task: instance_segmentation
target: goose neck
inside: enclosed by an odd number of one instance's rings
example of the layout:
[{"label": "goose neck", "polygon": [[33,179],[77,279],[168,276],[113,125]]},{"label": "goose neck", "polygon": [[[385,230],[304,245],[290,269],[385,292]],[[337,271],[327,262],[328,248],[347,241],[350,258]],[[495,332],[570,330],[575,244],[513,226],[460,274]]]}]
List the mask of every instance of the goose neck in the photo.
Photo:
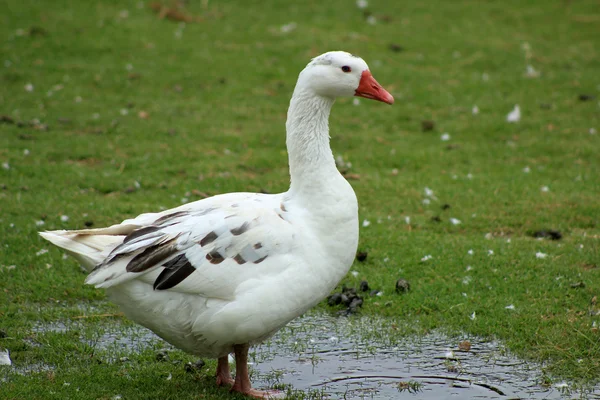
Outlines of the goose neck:
[{"label": "goose neck", "polygon": [[329,116],[334,99],[321,96],[309,90],[303,90],[297,87],[291,99],[286,126],[287,134],[286,143],[288,152],[291,181],[291,191],[319,190],[317,186],[326,185],[329,177],[339,176],[329,142]]}]

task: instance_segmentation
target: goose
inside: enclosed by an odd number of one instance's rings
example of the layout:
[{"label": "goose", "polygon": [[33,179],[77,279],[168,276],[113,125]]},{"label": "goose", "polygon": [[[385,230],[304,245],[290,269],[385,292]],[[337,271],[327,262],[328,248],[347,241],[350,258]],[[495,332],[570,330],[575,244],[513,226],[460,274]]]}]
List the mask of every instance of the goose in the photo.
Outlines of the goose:
[{"label": "goose", "polygon": [[[364,60],[347,52],[332,51],[313,58],[299,75],[289,106],[286,125],[286,137],[291,183],[288,191],[280,194],[242,193],[221,194],[160,212],[146,213],[105,228],[40,232],[41,236],[76,258],[89,273],[84,283],[105,289],[109,300],[120,306],[126,317],[149,329],[174,346],[193,355],[217,359],[216,385],[232,385],[230,390],[254,398],[279,398],[280,392],[254,389],[249,379],[247,361],[250,346],[260,343],[325,298],[348,272],[356,253],[359,235],[357,198],[351,186],[337,170],[330,146],[328,120],[335,98],[357,96],[393,105],[394,97],[376,81]],[[228,355],[235,355],[235,380],[230,373]]]}]

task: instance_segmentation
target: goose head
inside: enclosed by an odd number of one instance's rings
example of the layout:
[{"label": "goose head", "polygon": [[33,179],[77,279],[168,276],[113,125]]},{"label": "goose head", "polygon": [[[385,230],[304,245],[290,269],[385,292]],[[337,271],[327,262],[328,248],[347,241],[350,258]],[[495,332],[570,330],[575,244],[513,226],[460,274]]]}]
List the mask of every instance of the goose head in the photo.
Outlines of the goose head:
[{"label": "goose head", "polygon": [[314,58],[300,74],[299,83],[321,96],[331,98],[356,96],[375,100],[390,104],[394,103],[394,97],[378,83],[372,75],[366,62],[361,58],[342,51],[331,51]]}]

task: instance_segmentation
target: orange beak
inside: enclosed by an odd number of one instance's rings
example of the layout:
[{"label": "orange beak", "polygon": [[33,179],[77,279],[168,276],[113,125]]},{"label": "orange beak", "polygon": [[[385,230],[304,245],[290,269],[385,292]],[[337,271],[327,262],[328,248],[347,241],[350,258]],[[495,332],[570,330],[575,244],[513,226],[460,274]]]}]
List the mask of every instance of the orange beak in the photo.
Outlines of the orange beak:
[{"label": "orange beak", "polygon": [[360,83],[358,87],[355,92],[355,96],[362,97],[379,101],[389,104],[393,104],[394,100],[393,96],[382,87],[375,79],[372,75],[368,69],[362,72]]}]

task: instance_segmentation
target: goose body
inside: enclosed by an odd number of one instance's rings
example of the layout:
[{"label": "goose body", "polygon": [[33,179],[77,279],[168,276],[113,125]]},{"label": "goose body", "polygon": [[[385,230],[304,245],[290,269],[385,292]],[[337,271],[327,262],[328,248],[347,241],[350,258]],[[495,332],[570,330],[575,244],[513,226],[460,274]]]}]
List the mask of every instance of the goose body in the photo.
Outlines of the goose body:
[{"label": "goose body", "polygon": [[[337,170],[329,144],[328,116],[336,97],[356,95],[390,103],[394,100],[372,77],[364,60],[344,52],[330,52],[313,59],[301,73],[290,103],[286,128],[291,180],[290,190],[280,194],[237,193],[223,194],[157,213],[147,213],[106,228],[69,231],[41,232],[43,237],[74,256],[90,272],[85,282],[105,289],[111,301],[119,305],[127,317],[151,330],[176,347],[198,356],[218,358],[217,384],[233,384],[232,389],[257,398],[268,398],[272,393],[252,389],[248,378],[246,362],[248,347],[264,340],[327,296],[349,270],[355,255],[358,242],[358,204],[353,189]],[[227,361],[228,353],[236,353],[236,381],[231,378]]]}]

